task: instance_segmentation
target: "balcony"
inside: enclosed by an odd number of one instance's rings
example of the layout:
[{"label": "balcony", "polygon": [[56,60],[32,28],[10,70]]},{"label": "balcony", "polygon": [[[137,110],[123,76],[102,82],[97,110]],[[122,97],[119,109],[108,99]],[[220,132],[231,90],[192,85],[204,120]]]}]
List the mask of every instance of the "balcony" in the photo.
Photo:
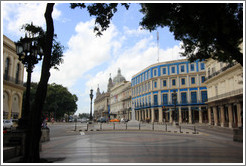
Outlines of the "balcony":
[{"label": "balcony", "polygon": [[243,88],[242,88],[240,89],[239,89],[232,91],[219,95],[212,97],[208,98],[208,102],[209,102],[222,99],[232,97],[238,95],[243,94]]},{"label": "balcony", "polygon": [[230,68],[237,64],[238,63],[235,62],[231,63],[226,66],[222,68],[220,68],[222,69],[218,71],[213,73],[211,75],[207,75],[209,76],[205,78],[205,82],[206,81],[214,77],[215,76],[216,76]]},{"label": "balcony", "polygon": [[8,82],[22,86],[24,86],[24,85],[23,81],[17,79],[9,76],[8,75],[4,75],[4,80]]}]

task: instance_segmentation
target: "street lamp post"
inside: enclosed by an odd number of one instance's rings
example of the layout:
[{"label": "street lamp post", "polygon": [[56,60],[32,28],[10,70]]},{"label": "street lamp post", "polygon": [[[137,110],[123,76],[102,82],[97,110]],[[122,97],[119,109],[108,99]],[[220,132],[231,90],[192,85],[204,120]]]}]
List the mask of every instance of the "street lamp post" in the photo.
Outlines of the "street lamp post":
[{"label": "street lamp post", "polygon": [[91,105],[90,108],[90,120],[92,123],[92,105],[93,93],[93,89],[91,89],[90,92]]},{"label": "street lamp post", "polygon": [[176,109],[177,95],[176,90],[173,91],[173,96],[174,108],[175,118],[173,115],[174,119],[174,125],[176,125],[177,116]]},{"label": "street lamp post", "polygon": [[42,59],[43,54],[43,50],[38,44],[37,39],[36,39],[33,37],[27,37],[27,35],[25,35],[25,38],[21,38],[19,42],[15,43],[16,45],[16,52],[19,57],[19,59],[24,65],[27,69],[26,70],[28,74],[27,73],[26,92],[26,100],[24,104],[24,110],[22,110],[22,115],[20,120],[19,121],[19,128],[26,128],[28,124],[28,118],[30,110],[30,92],[31,76],[32,70],[33,72],[34,65],[38,63],[38,61]]}]

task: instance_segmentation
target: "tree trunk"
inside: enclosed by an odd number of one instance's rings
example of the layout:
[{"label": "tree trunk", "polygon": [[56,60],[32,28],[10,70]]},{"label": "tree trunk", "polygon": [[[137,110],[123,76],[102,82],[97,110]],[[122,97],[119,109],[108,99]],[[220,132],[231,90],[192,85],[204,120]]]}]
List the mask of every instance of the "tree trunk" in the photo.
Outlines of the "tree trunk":
[{"label": "tree trunk", "polygon": [[53,22],[52,15],[54,4],[55,3],[48,3],[46,9],[45,15],[47,30],[45,40],[44,57],[42,65],[42,71],[40,81],[37,88],[34,104],[32,105],[30,115],[30,132],[27,136],[30,140],[29,145],[29,150],[25,151],[28,152],[26,161],[24,162],[29,162],[31,163],[36,162],[40,162],[39,143],[40,143],[41,133],[41,115],[46,95],[47,90],[47,86],[50,75],[51,61],[51,57],[52,45],[54,33],[54,27]]}]

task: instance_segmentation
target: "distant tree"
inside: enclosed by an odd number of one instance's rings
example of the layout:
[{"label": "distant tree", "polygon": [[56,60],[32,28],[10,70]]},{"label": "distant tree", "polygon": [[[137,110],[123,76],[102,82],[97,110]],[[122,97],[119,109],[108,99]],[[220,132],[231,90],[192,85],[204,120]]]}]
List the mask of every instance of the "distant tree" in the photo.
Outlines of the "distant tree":
[{"label": "distant tree", "polygon": [[88,113],[84,113],[80,114],[79,112],[79,118],[89,118],[90,114]]},{"label": "distant tree", "polygon": [[151,31],[156,29],[158,27],[169,27],[170,31],[174,34],[176,40],[184,41],[183,42],[184,53],[181,55],[188,57],[192,61],[199,59],[201,60],[211,58],[222,62],[226,62],[230,63],[235,60],[243,66],[243,55],[240,51],[239,45],[243,43],[243,3],[160,3],[162,4],[154,3],[145,3],[140,5],[142,6],[141,12],[145,15],[140,23],[143,27]]},{"label": "distant tree", "polygon": [[55,118],[58,119],[62,118],[64,115],[64,114],[69,112],[69,114],[67,115],[73,114],[75,113],[77,109],[77,105],[76,103],[78,100],[77,96],[73,94],[70,93],[67,88],[62,86],[63,85],[58,85],[54,83],[50,85],[48,85],[47,94],[44,105],[44,112],[47,112],[50,116],[51,112]]}]

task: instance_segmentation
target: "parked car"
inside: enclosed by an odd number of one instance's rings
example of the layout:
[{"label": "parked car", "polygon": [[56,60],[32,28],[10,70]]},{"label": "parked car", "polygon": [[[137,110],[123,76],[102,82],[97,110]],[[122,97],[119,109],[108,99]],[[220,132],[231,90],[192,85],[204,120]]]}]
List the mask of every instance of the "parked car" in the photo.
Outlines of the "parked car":
[{"label": "parked car", "polygon": [[3,128],[6,129],[11,129],[13,127],[13,123],[11,119],[10,120],[4,119],[3,122]]},{"label": "parked car", "polygon": [[97,119],[97,122],[103,123],[107,123],[105,122],[107,121],[105,117],[101,117]]},{"label": "parked car", "polygon": [[122,118],[121,117],[121,122],[128,122],[130,120]]},{"label": "parked car", "polygon": [[118,119],[111,119],[110,122],[120,122],[120,120]]},{"label": "parked car", "polygon": [[90,120],[86,118],[82,118],[81,121],[81,123],[86,123]]}]

